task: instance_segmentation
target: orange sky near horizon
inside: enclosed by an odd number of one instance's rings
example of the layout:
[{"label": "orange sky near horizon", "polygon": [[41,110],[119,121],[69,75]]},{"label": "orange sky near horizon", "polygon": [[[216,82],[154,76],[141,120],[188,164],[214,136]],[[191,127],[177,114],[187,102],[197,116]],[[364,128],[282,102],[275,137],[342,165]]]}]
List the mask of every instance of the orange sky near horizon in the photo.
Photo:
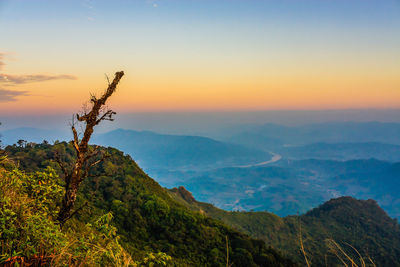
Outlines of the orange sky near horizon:
[{"label": "orange sky near horizon", "polygon": [[[117,91],[108,104],[115,109],[124,112],[147,111],[203,111],[212,110],[216,111],[231,110],[289,110],[298,109],[302,110],[325,109],[351,109],[374,108],[382,109],[393,108],[400,108],[400,82],[398,77],[371,77],[367,80],[353,77],[314,77],[310,75],[306,77],[296,77],[290,76],[281,78],[261,80],[227,79],[212,79],[205,77],[192,78],[185,81],[174,81],[169,78],[152,77],[148,79],[129,76],[129,71],[122,80]],[[106,79],[101,75],[97,78],[81,78],[69,81],[61,80],[27,84],[18,86],[18,90],[30,90],[27,96],[19,96],[18,101],[2,103],[0,109],[3,114],[9,110],[15,113],[17,104],[18,113],[31,113],[72,112],[81,108],[82,104],[89,99],[89,93],[101,93],[107,85]],[[57,93],[53,92],[56,87]]]},{"label": "orange sky near horizon", "polygon": [[[357,72],[343,66],[342,71],[328,71],[326,67],[320,70],[311,69],[304,65],[301,70],[270,70],[256,67],[250,68],[211,69],[201,72],[190,69],[178,69],[166,71],[152,71],[144,69],[123,68],[125,73],[116,93],[109,103],[113,108],[122,112],[149,111],[203,111],[212,110],[217,111],[232,110],[288,110],[299,109],[303,110],[326,109],[351,109],[374,108],[381,109],[400,108],[400,77],[395,69],[381,71],[371,68]],[[18,101],[1,103],[0,112],[5,113],[9,111],[21,113],[55,113],[73,112],[81,108],[82,104],[89,99],[89,93],[101,93],[107,85],[105,75],[99,71],[98,73],[85,73],[77,76],[77,80],[58,80],[23,84],[12,87],[20,91],[29,91],[26,96],[17,96]],[[108,74],[111,79],[113,74]]]}]

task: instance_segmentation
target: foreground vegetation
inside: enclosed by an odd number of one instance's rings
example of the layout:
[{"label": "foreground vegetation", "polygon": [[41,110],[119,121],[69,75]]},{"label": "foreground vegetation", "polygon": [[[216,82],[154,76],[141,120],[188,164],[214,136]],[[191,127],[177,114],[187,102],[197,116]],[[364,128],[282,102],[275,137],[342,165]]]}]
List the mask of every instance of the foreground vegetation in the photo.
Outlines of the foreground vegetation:
[{"label": "foreground vegetation", "polygon": [[35,264],[44,263],[56,266],[85,264],[90,265],[104,264],[109,265],[120,265],[124,262],[133,264],[129,256],[120,245],[116,233],[116,228],[110,225],[112,217],[111,212],[96,218],[89,223],[85,223],[74,220],[74,224],[79,227],[75,229],[70,228],[63,232],[55,222],[55,215],[58,210],[57,203],[61,199],[62,187],[57,183],[55,171],[49,168],[42,172],[37,172],[29,175],[14,168],[9,171],[0,168],[0,238],[2,242],[0,257],[0,262],[12,264],[19,263]]},{"label": "foreground vegetation", "polygon": [[9,158],[1,167],[1,238],[2,245],[1,262],[24,261],[41,261],[53,265],[88,265],[121,266],[125,265],[154,266],[170,265],[181,266],[226,266],[228,247],[229,261],[234,266],[296,266],[293,262],[282,256],[275,250],[267,247],[263,241],[251,238],[228,227],[223,223],[189,209],[172,198],[169,193],[143,172],[130,157],[113,148],[104,149],[108,156],[106,160],[96,166],[84,182],[76,202],[79,212],[61,228],[56,222],[55,216],[59,210],[64,188],[58,176],[61,172],[59,165],[53,161],[56,152],[66,163],[74,161],[74,153],[72,145],[64,142],[53,145],[45,144],[22,144],[18,146],[9,146],[5,150]]}]

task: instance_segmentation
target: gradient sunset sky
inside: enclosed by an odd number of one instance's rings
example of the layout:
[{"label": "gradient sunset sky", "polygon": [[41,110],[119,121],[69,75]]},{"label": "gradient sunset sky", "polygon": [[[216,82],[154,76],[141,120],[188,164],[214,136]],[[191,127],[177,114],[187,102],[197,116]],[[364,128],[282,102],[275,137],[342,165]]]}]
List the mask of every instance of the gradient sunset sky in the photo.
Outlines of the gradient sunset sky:
[{"label": "gradient sunset sky", "polygon": [[232,0],[158,0],[77,1],[71,0],[0,0],[0,114],[21,114],[71,113],[78,110],[89,97],[89,93],[101,92],[107,84],[105,73],[111,77],[115,71],[124,70],[126,74],[110,104],[117,112],[170,111],[215,111],[351,109],[376,108],[381,109],[400,108],[400,0],[294,0],[290,1]]}]

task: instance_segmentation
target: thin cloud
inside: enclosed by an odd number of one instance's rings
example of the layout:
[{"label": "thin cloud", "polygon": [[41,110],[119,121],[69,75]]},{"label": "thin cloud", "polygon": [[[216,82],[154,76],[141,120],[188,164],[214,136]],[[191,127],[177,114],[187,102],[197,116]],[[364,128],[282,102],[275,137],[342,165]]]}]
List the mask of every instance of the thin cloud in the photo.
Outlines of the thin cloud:
[{"label": "thin cloud", "polygon": [[91,0],[85,0],[83,1],[82,2],[82,6],[83,6],[88,9],[92,9],[94,8],[93,3]]},{"label": "thin cloud", "polygon": [[17,97],[20,96],[27,96],[29,92],[27,91],[18,91],[3,89],[0,88],[0,102],[10,102],[17,101]]},{"label": "thin cloud", "polygon": [[4,60],[5,54],[0,52],[0,70],[4,69],[3,68],[4,65],[5,67],[5,64],[3,60]]},{"label": "thin cloud", "polygon": [[[54,80],[76,80],[77,78],[76,76],[64,74],[60,75],[42,74],[19,75],[11,74],[0,73],[0,84],[4,88],[0,88],[0,103],[9,102],[13,102],[18,100],[17,98],[21,96],[32,96],[31,91],[9,89],[9,87],[13,87],[24,84],[38,82],[42,82]],[[2,70],[5,65],[4,60],[7,54],[3,52],[0,52],[0,70]]]},{"label": "thin cloud", "polygon": [[29,83],[36,82],[41,82],[55,80],[76,80],[77,78],[76,76],[70,75],[50,75],[44,74],[22,75],[16,75],[4,74],[0,74],[0,83],[7,85],[16,85]]},{"label": "thin cloud", "polygon": [[157,0],[146,0],[146,3],[151,5],[153,8],[157,8],[159,5]]}]

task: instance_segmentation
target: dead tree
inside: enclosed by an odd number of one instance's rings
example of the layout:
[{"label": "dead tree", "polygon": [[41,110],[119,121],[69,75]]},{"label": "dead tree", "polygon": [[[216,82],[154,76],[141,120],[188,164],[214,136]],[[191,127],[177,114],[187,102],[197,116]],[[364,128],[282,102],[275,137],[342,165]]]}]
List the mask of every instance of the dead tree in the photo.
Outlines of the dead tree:
[{"label": "dead tree", "polygon": [[65,185],[65,193],[62,201],[62,205],[57,217],[58,222],[61,226],[77,212],[73,210],[79,187],[82,182],[88,175],[90,168],[99,163],[105,158],[103,157],[93,162],[93,158],[97,157],[101,152],[97,149],[91,150],[89,147],[89,141],[96,125],[105,120],[113,121],[113,117],[116,113],[114,111],[107,109],[105,105],[107,100],[115,91],[118,84],[124,73],[123,71],[119,72],[116,72],[113,81],[107,85],[108,87],[102,96],[98,98],[92,94],[90,101],[91,106],[90,111],[83,111],[83,115],[76,114],[76,120],[84,124],[83,136],[82,136],[81,140],[75,127],[75,118],[73,119],[71,127],[74,138],[72,142],[76,153],[76,159],[70,171],[64,166],[61,160],[56,159],[64,173]]}]

